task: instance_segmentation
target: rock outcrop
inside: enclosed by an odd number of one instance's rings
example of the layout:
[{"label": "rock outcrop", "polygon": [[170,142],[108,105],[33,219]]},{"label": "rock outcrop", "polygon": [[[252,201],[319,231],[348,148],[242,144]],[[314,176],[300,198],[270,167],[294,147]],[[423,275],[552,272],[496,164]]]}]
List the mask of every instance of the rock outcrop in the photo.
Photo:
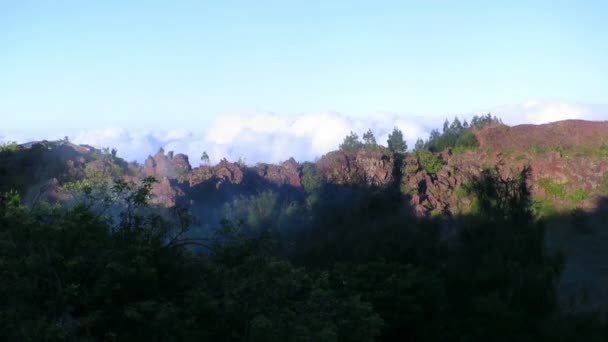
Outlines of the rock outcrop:
[{"label": "rock outcrop", "polygon": [[267,164],[262,163],[253,167],[253,171],[260,177],[269,183],[281,186],[283,185],[287,185],[298,188],[302,186],[300,176],[300,165],[292,158],[279,165]]},{"label": "rock outcrop", "polygon": [[154,176],[160,179],[166,178],[171,179],[184,178],[192,169],[187,156],[183,154],[174,155],[173,151],[169,151],[166,155],[162,148],[153,156],[149,156],[144,163],[143,172],[145,176]]}]

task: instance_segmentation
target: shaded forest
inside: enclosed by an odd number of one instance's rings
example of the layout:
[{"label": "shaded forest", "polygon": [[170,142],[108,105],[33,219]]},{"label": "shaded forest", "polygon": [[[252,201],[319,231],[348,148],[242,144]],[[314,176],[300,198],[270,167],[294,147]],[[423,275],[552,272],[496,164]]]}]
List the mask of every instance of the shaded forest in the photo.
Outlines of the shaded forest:
[{"label": "shaded forest", "polygon": [[[261,215],[248,221],[224,218],[215,234],[202,238],[186,237],[193,218],[178,209],[160,212],[148,204],[153,178],[140,185],[118,182],[109,191],[110,200],[101,208],[83,202],[72,206],[42,203],[32,208],[23,206],[17,193],[4,194],[0,208],[1,257],[1,332],[3,340],[232,340],[255,341],[371,341],[375,340],[466,341],[541,341],[606,340],[606,326],[594,313],[568,310],[557,298],[557,283],[564,264],[564,255],[549,252],[545,246],[545,226],[533,217],[527,179],[529,170],[524,169],[512,178],[504,178],[498,170],[488,170],[472,181],[469,190],[479,201],[478,213],[454,218],[449,228],[441,219],[417,219],[394,188],[347,188],[321,184],[315,202],[308,212],[290,215],[289,220]],[[291,231],[276,231],[281,226],[294,227]],[[103,211],[113,206],[120,210]],[[233,203],[244,208],[247,203]]]}]

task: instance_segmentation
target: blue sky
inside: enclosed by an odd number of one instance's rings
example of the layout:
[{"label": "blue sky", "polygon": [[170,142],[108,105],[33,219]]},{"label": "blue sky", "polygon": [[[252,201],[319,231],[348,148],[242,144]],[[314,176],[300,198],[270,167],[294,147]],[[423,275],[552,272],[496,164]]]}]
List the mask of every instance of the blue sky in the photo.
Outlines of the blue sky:
[{"label": "blue sky", "polygon": [[502,3],[485,1],[229,1],[20,1],[0,0],[0,116],[4,118],[0,135],[22,134],[31,136],[112,127],[156,130],[187,129],[198,135],[225,114],[270,112],[279,115],[295,116],[329,111],[352,118],[371,119],[378,113],[395,113],[398,117],[421,118],[436,117],[438,127],[445,116],[520,104],[532,99],[593,105],[608,103],[608,1],[511,1]]}]

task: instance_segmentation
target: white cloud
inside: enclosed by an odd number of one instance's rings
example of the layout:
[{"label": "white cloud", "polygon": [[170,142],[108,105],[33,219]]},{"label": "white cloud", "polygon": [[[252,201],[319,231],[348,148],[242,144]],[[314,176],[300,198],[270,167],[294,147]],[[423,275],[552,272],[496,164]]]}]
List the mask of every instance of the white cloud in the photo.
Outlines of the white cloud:
[{"label": "white cloud", "polygon": [[593,105],[561,101],[528,100],[520,104],[500,106],[490,110],[496,115],[502,118],[505,123],[510,125],[525,124],[539,124],[569,119],[602,120],[608,120],[608,105]]},{"label": "white cloud", "polygon": [[330,151],[337,149],[342,140],[350,131],[354,131],[361,136],[368,128],[373,130],[379,143],[385,145],[387,137],[393,127],[399,127],[412,147],[417,137],[426,136],[427,128],[411,119],[404,118],[392,113],[383,113],[367,118],[355,118],[332,112],[327,113],[314,113],[297,116],[288,116],[271,113],[252,113],[226,115],[216,118],[205,132],[196,132],[185,129],[175,129],[167,132],[129,130],[122,128],[109,127],[80,132],[70,139],[77,143],[116,148],[120,156],[128,160],[143,161],[148,155],[153,154],[162,147],[167,151],[189,154],[192,165],[197,165],[202,151],[207,151],[213,163],[225,157],[230,160],[245,159],[247,163],[267,162],[274,163],[293,157],[300,161],[313,160]]},{"label": "white cloud", "polygon": [[[136,130],[109,127],[80,132],[69,137],[73,142],[103,147],[117,148],[119,155],[125,159],[142,161],[162,147],[167,151],[171,150],[189,155],[191,164],[198,165],[202,152],[207,151],[213,164],[224,157],[234,161],[241,157],[249,164],[260,162],[276,163],[293,157],[300,161],[313,160],[330,151],[337,149],[343,138],[352,130],[361,135],[368,129],[372,129],[379,143],[385,145],[389,134],[395,126],[402,130],[409,146],[413,148],[416,138],[426,138],[431,128],[441,128],[445,117],[430,116],[414,118],[387,112],[378,113],[368,117],[353,117],[333,112],[314,113],[292,116],[258,112],[218,116],[204,132],[181,128],[164,131]],[[566,119],[608,120],[608,105],[588,105],[575,103],[532,100],[519,104],[502,106],[478,112],[483,113],[490,111],[503,119],[506,124],[513,125],[525,123],[537,124]],[[22,142],[30,140],[4,132],[0,132],[0,140],[15,140]],[[55,138],[49,134],[49,137],[36,137],[37,140]],[[465,115],[468,120],[474,114]],[[451,119],[456,115],[446,115]],[[458,115],[462,120],[464,115]]]}]

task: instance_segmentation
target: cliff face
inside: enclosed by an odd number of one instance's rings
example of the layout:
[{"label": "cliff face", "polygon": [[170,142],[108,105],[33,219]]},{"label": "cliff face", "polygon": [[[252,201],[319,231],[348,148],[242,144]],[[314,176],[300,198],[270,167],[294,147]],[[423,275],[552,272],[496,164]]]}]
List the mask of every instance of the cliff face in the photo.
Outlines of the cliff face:
[{"label": "cliff face", "polygon": [[[401,192],[408,197],[416,213],[421,216],[448,212],[455,213],[468,210],[471,201],[463,194],[463,188],[472,176],[477,176],[484,168],[498,166],[506,173],[519,171],[528,164],[532,169],[530,183],[534,197],[558,208],[593,207],[601,193],[600,186],[608,174],[608,122],[591,122],[576,120],[570,120],[544,125],[525,125],[510,127],[502,125],[493,125],[473,131],[479,142],[478,150],[455,154],[445,151],[438,155],[444,165],[434,174],[428,173],[413,154],[393,155],[383,149],[352,152],[334,151],[323,156],[314,164],[322,181],[339,185],[363,185],[379,187],[398,186]],[[283,188],[302,192],[303,167],[292,158],[278,165],[264,164],[248,167],[224,160],[213,166],[203,166],[192,168],[186,155],[160,150],[153,156],[148,157],[143,166],[129,164],[110,154],[87,146],[80,146],[65,142],[40,142],[24,145],[17,153],[3,155],[0,176],[6,192],[12,186],[20,189],[28,185],[35,194],[45,190],[51,199],[61,199],[58,189],[59,185],[71,180],[83,179],[91,174],[100,173],[137,181],[145,176],[155,176],[159,181],[154,187],[155,202],[167,206],[174,206],[180,199],[193,200],[188,196],[197,196],[193,189],[209,185],[218,191],[228,186],[231,190],[246,189],[251,193],[262,191],[267,187]]]},{"label": "cliff face", "polygon": [[[446,151],[439,154],[444,166],[434,174],[429,174],[412,154],[395,156],[382,149],[376,150],[361,150],[356,152],[334,151],[322,156],[315,164],[323,181],[339,185],[398,186],[403,194],[409,196],[412,208],[421,216],[450,212],[454,213],[467,211],[472,203],[464,193],[464,188],[470,178],[479,175],[484,168],[498,166],[506,173],[514,173],[528,165],[532,168],[530,183],[533,196],[558,208],[581,207],[592,207],[600,193],[598,189],[608,170],[608,122],[591,122],[576,120],[569,120],[545,125],[525,125],[510,127],[502,125],[492,125],[474,132],[480,144],[477,150],[456,155]],[[143,168],[144,175],[153,175],[164,181],[155,186],[155,191],[160,197],[159,201],[167,205],[174,205],[176,196],[187,196],[189,188],[195,187],[207,182],[212,182],[217,190],[226,184],[247,187],[270,185],[300,190],[302,186],[302,166],[292,158],[278,165],[264,164],[248,167],[224,160],[214,166],[190,167],[187,156],[166,154],[161,150],[154,156],[149,157]]]}]

